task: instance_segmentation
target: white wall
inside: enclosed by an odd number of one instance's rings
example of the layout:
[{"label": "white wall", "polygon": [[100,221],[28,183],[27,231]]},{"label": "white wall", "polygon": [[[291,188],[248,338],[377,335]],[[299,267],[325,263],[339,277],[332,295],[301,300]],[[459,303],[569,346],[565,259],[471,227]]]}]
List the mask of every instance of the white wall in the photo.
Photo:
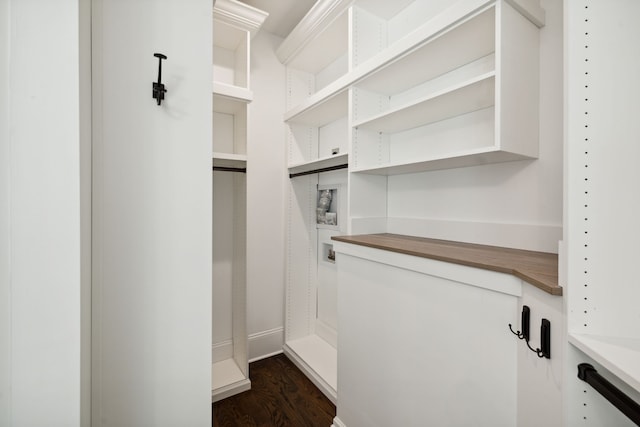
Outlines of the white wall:
[{"label": "white wall", "polygon": [[284,310],[285,200],[285,154],[283,113],[285,109],[285,69],[275,56],[275,51],[283,39],[261,30],[252,40],[251,51],[251,88],[254,93],[254,100],[249,106],[248,154],[250,172],[247,176],[247,237],[247,263],[249,354],[250,359],[256,359],[281,350],[283,342]]},{"label": "white wall", "polygon": [[[0,7],[2,57],[0,61],[0,85],[3,89],[0,104],[1,144],[0,207],[1,211],[0,236],[3,244],[0,259],[1,275],[2,327],[0,331],[0,378],[0,424],[14,427],[43,425],[52,426],[79,426],[86,415],[83,368],[87,358],[82,321],[89,284],[83,280],[82,242],[87,238],[80,225],[83,213],[82,173],[81,158],[89,142],[85,137],[88,123],[81,111],[87,98],[80,83],[87,81],[86,68],[81,68],[81,63],[86,61],[86,45],[81,49],[81,26],[86,32],[87,2],[83,0],[62,0],[55,2],[4,0]],[[11,128],[7,132],[8,116]]]},{"label": "white wall", "polygon": [[[557,252],[557,242],[562,238],[562,175],[563,101],[562,80],[563,76],[562,41],[562,2],[555,0],[543,0],[539,2],[546,12],[546,24],[540,31],[540,152],[538,160],[511,162],[507,163],[395,176],[388,178],[388,217],[422,219],[436,229],[425,230],[429,237],[445,238],[491,244],[510,245],[512,237],[508,235],[499,236],[492,231],[504,229],[500,225],[524,225],[525,248]],[[532,232],[525,231],[532,226],[536,229]],[[495,223],[499,224],[496,228],[487,224]],[[513,228],[507,228],[507,233],[513,232]]]}]

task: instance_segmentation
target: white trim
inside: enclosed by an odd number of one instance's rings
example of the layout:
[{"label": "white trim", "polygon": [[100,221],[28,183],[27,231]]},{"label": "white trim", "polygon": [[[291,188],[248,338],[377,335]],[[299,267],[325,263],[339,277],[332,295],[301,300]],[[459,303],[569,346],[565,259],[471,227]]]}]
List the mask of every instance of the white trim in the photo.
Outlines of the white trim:
[{"label": "white trim", "polygon": [[227,340],[212,344],[212,362],[214,363],[219,362],[223,360],[229,359],[233,357],[233,342],[230,338],[229,340]]},{"label": "white trim", "polygon": [[263,359],[277,354],[282,353],[282,348],[284,341],[284,327],[279,327],[268,330],[255,333],[249,335],[249,362]]},{"label": "white trim", "polygon": [[222,387],[221,387],[212,391],[212,403],[216,402],[235,395],[240,393],[251,389],[251,383],[249,379],[247,379]]},{"label": "white trim", "polygon": [[[320,375],[302,358],[286,343],[283,347],[284,354],[312,381],[329,400],[335,405],[337,405],[337,390],[333,387]],[[327,344],[328,349],[329,344]]]},{"label": "white trim", "polygon": [[471,286],[477,287],[518,297],[522,296],[522,280],[510,274],[492,271],[425,258],[342,242],[334,241],[334,249],[340,256],[339,260],[344,256],[351,256],[406,270],[418,272],[429,276],[438,277]]},{"label": "white trim", "polygon": [[216,0],[213,10],[213,18],[230,24],[236,27],[250,32],[252,37],[256,34],[268,16],[268,13],[235,0]]},{"label": "white trim", "polygon": [[338,417],[337,415],[336,417],[334,417],[332,426],[330,427],[346,427],[346,424],[341,421]]},{"label": "white trim", "polygon": [[350,7],[354,0],[318,0],[310,10],[296,26],[285,40],[281,44],[276,52],[278,59],[284,64],[288,63],[302,50],[320,33],[326,28],[339,16]]}]

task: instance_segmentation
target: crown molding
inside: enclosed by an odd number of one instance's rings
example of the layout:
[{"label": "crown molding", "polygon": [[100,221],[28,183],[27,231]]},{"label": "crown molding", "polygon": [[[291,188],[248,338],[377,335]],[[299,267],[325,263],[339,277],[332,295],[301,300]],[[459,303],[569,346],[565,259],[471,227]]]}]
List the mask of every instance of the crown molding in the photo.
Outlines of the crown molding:
[{"label": "crown molding", "polygon": [[235,0],[216,0],[213,10],[213,18],[231,25],[238,28],[249,31],[252,38],[261,27],[268,16],[268,13]]},{"label": "crown molding", "polygon": [[318,0],[316,3],[283,41],[276,52],[277,57],[283,64],[287,64],[298,53],[312,40],[335,20],[339,16],[352,5],[355,0]]}]

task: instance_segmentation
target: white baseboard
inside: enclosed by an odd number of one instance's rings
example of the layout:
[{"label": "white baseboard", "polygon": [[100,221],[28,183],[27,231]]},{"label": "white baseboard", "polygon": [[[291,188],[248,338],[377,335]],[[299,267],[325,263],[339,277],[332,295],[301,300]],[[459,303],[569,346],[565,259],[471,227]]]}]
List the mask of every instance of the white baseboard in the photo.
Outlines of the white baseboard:
[{"label": "white baseboard", "polygon": [[390,217],[387,221],[387,232],[389,233],[456,241],[552,253],[558,253],[558,245],[562,237],[562,225],[499,223],[442,220],[438,219]]},{"label": "white baseboard", "polygon": [[345,425],[337,416],[333,419],[333,422],[332,427],[346,427],[346,423]]},{"label": "white baseboard", "polygon": [[212,392],[212,403],[216,402],[235,395],[251,389],[251,383],[249,379],[246,379],[223,387],[221,387],[213,391]]},{"label": "white baseboard", "polygon": [[214,363],[233,358],[233,340],[227,340],[217,343],[212,344],[212,363]]},{"label": "white baseboard", "polygon": [[[283,346],[284,353],[320,390],[335,406],[337,403],[337,381],[336,377],[337,371],[337,359],[335,349],[318,337],[314,335],[297,340],[288,342]],[[298,351],[306,354],[307,358],[298,354]],[[297,350],[291,347],[292,345],[298,346]]]},{"label": "white baseboard", "polygon": [[276,328],[249,335],[249,362],[260,360],[274,355],[282,353],[284,341],[284,328],[281,327]]}]

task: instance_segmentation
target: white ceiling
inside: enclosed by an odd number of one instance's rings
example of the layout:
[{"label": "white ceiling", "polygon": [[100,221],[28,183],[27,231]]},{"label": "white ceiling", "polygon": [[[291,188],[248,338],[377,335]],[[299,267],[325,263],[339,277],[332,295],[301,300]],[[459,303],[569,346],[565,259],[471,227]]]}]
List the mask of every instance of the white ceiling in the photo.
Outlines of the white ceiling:
[{"label": "white ceiling", "polygon": [[241,2],[249,5],[269,13],[270,14],[261,28],[271,33],[276,34],[285,38],[300,20],[316,2],[316,0],[240,0]]}]

